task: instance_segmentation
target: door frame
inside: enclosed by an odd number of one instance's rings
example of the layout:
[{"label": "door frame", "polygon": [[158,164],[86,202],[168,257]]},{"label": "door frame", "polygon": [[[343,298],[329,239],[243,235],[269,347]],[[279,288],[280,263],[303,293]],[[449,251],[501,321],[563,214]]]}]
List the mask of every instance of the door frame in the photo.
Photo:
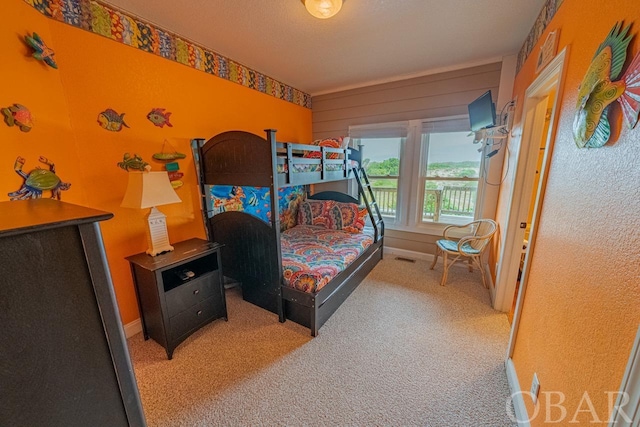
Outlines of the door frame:
[{"label": "door frame", "polygon": [[[527,223],[531,200],[535,190],[538,191],[530,233],[528,251],[529,255],[533,253],[538,221],[542,205],[541,200],[544,193],[556,130],[564,77],[569,50],[568,46],[555,57],[526,90],[523,103],[521,139],[513,173],[514,179],[510,194],[506,217],[507,221],[501,232],[506,238],[501,248],[497,267],[493,305],[495,309],[508,313],[512,307],[520,264],[524,232],[519,223]],[[540,100],[554,90],[556,94],[552,109],[551,119],[547,136],[547,146],[540,173],[538,188],[534,190],[533,185],[542,134],[542,129],[532,124],[536,117],[535,110]],[[526,287],[526,271],[531,257],[528,256],[523,269],[518,297],[523,294]],[[518,325],[518,310],[517,305],[512,325]]]},{"label": "door frame", "polygon": [[[561,51],[528,88],[525,94],[525,114],[537,105],[536,99],[547,95],[555,89],[555,94],[547,137],[547,142],[541,169],[529,238],[527,253],[524,263],[510,335],[507,357],[512,358],[523,306],[531,264],[532,256],[535,249],[538,228],[555,141],[559,111],[563,94],[563,90],[569,52],[569,45]],[[533,189],[528,192],[521,190],[520,203],[515,223],[511,225],[519,228],[519,221],[527,221]],[[535,173],[535,169],[540,145],[539,140],[534,143],[531,139],[522,142],[527,144],[530,159],[529,164],[534,163],[527,178],[531,188]],[[520,250],[515,254],[511,253],[502,258],[501,265],[508,259],[511,265],[516,264],[516,270],[511,283],[512,289],[515,287],[520,260]],[[520,238],[518,245],[522,244],[523,233],[511,232],[511,240],[512,246],[517,243],[515,239]],[[531,126],[525,121],[523,125],[523,131]],[[519,184],[521,189],[526,185],[528,181],[524,181]],[[524,163],[528,159],[518,159]],[[512,212],[515,206],[510,204]],[[513,289],[510,297],[513,298]],[[514,186],[514,190],[519,187]],[[508,275],[505,279],[509,279]]]},{"label": "door frame", "polygon": [[609,427],[632,427],[640,425],[640,328],[639,326],[636,336],[619,392],[612,414],[610,414],[610,420]]},{"label": "door frame", "polygon": [[555,88],[555,95],[547,137],[547,142],[541,169],[529,238],[527,254],[525,258],[509,340],[505,363],[508,382],[512,393],[514,409],[519,426],[529,426],[529,418],[514,362],[512,358],[519,326],[531,261],[534,250],[539,222],[553,149],[566,71],[566,65],[569,54],[569,45],[555,57],[526,90],[524,99],[522,136],[519,153],[514,174],[514,184],[511,191],[507,216],[506,239],[501,251],[496,281],[496,292],[494,302],[494,308],[504,311],[511,309],[521,257],[521,249],[525,230],[520,229],[519,224],[527,221],[533,190],[533,183],[543,129],[535,125],[535,111],[541,99],[547,97]]}]

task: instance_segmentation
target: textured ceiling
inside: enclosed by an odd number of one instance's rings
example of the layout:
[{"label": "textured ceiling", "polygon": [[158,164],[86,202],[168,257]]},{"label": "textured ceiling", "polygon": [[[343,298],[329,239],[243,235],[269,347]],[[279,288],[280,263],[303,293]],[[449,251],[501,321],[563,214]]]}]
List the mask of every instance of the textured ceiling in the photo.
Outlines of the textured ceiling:
[{"label": "textured ceiling", "polygon": [[280,81],[311,94],[318,94],[447,69],[488,62],[518,52],[545,0],[346,0],[340,13],[333,18],[321,20],[309,15],[300,0],[109,0],[109,3]]}]

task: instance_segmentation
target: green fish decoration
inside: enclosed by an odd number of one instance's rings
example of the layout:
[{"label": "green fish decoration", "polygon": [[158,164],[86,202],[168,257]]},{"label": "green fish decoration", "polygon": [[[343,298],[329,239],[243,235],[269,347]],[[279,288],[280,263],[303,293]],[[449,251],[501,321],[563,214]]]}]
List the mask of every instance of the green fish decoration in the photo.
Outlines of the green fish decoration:
[{"label": "green fish decoration", "polygon": [[626,73],[620,78],[627,56],[627,47],[634,36],[628,35],[631,25],[622,28],[622,22],[617,22],[604,41],[599,47],[580,86],[579,90],[573,127],[574,141],[579,148],[599,148],[607,143],[611,135],[611,130],[608,114],[612,103],[617,100],[621,106],[625,120],[630,129],[634,128],[638,121],[638,116],[640,109],[640,51],[633,59]]},{"label": "green fish decoration", "polygon": [[25,40],[30,47],[34,50],[33,57],[38,60],[44,62],[52,68],[57,69],[58,67],[54,57],[55,54],[53,50],[47,46],[37,33],[34,32],[32,36],[25,36]]}]

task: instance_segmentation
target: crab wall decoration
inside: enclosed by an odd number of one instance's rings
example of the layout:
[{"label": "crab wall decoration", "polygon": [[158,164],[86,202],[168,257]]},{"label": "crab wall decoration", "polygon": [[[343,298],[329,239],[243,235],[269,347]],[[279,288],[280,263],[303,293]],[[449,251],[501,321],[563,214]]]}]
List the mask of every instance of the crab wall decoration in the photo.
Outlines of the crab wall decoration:
[{"label": "crab wall decoration", "polygon": [[123,161],[117,163],[117,166],[121,168],[126,171],[133,170],[146,171],[150,171],[151,167],[148,163],[143,160],[142,157],[137,154],[132,155],[131,157],[130,153],[125,153],[123,156]]},{"label": "crab wall decoration", "polygon": [[26,160],[18,156],[14,164],[14,169],[16,173],[25,179],[25,181],[20,189],[14,192],[7,193],[11,200],[22,200],[31,198],[33,199],[42,197],[42,191],[51,190],[51,197],[60,200],[60,195],[61,191],[68,190],[72,184],[64,182],[55,174],[55,167],[54,163],[49,161],[46,157],[40,156],[39,161],[49,166],[48,170],[38,167],[27,174],[22,169]]}]

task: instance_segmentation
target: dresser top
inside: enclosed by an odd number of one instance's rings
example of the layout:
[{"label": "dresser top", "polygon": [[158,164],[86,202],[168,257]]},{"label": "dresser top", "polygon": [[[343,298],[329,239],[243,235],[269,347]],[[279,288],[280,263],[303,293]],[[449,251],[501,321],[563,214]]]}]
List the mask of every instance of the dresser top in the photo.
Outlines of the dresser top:
[{"label": "dresser top", "polygon": [[114,214],[51,199],[31,199],[29,200],[21,200],[0,202],[0,236],[26,233],[32,231],[80,224],[106,220],[112,218]]}]

